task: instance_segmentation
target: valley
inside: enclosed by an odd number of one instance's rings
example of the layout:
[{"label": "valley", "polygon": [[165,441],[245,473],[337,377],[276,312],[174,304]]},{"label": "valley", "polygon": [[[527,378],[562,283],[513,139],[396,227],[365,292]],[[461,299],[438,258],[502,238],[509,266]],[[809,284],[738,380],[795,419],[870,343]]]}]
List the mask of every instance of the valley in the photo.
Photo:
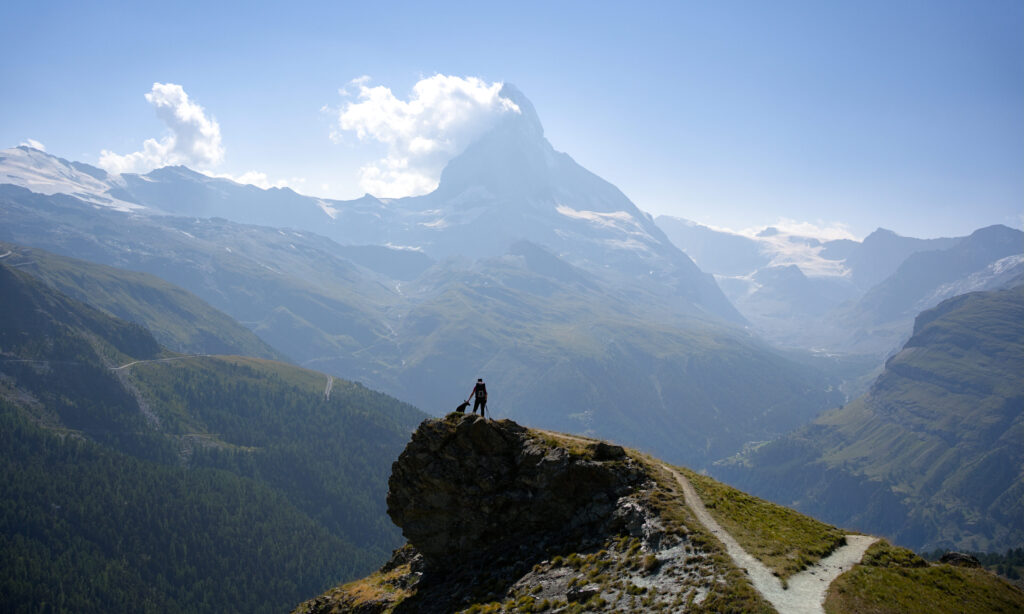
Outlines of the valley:
[{"label": "valley", "polygon": [[[597,469],[609,448],[631,447],[609,493],[592,492],[594,516],[576,523],[561,501],[552,504],[581,541],[559,542],[542,519],[521,526],[519,558],[489,571],[494,590],[465,589],[482,578],[443,574],[412,591],[414,554],[399,548],[392,565],[356,584],[360,593],[394,592],[410,600],[394,611],[513,611],[511,603],[605,603],[601,606],[795,611],[823,601],[847,612],[877,601],[874,586],[886,573],[954,576],[973,601],[999,580],[926,565],[904,548],[988,551],[1022,543],[1020,438],[1024,383],[1024,232],[996,224],[956,238],[916,239],[879,228],[862,241],[813,237],[773,227],[748,236],[642,211],[623,192],[550,145],[533,104],[508,83],[499,92],[520,111],[506,114],[447,163],[434,190],[419,196],[338,200],[310,197],[286,188],[263,189],[175,166],[118,175],[26,146],[0,151],[0,395],[5,503],[0,516],[5,599],[25,611],[44,602],[58,611],[282,611],[337,584],[368,575],[403,541],[387,516],[403,448],[419,425],[471,430],[469,449],[523,439],[532,463],[565,462],[581,481],[558,482],[570,492],[612,479]],[[478,376],[488,382],[490,423],[442,421]],[[453,537],[434,553],[406,534],[415,548],[446,570],[446,558],[491,553],[499,529],[478,526],[487,548]],[[474,510],[477,503],[451,484],[458,472],[429,482]],[[351,585],[327,592],[308,611],[352,601]],[[619,525],[623,514],[660,526],[658,537]],[[538,525],[551,552],[530,550]],[[630,580],[597,579],[611,566]],[[636,505],[604,517],[624,497]]]}]

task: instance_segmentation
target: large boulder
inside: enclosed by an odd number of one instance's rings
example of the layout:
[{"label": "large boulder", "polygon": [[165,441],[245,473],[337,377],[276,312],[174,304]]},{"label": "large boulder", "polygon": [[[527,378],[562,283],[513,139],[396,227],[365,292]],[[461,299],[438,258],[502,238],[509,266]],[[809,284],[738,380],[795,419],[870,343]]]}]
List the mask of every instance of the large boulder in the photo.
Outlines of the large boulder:
[{"label": "large boulder", "polygon": [[422,423],[392,468],[387,503],[390,517],[424,558],[429,568],[444,572],[472,562],[502,556],[527,544],[538,549],[568,540],[578,541],[589,533],[599,533],[617,521],[616,501],[647,479],[639,464],[613,448],[595,450],[585,445],[571,452],[508,420],[494,421],[471,415],[452,414],[443,420],[428,420]]}]

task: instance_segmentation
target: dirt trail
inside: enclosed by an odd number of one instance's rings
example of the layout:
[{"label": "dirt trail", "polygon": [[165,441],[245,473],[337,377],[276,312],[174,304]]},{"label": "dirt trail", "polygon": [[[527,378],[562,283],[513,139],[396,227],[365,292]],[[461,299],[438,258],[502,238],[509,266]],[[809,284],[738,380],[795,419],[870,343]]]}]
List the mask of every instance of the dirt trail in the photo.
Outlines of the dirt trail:
[{"label": "dirt trail", "polygon": [[[674,476],[683,491],[685,502],[702,524],[722,542],[735,565],[745,571],[756,589],[781,614],[824,614],[823,604],[828,588],[837,577],[861,561],[865,552],[878,538],[864,535],[846,535],[847,543],[816,564],[789,578],[787,582],[787,588],[783,588],[781,581],[760,561],[744,550],[731,534],[721,527],[708,511],[688,479],[672,467],[662,464],[664,468]],[[587,444],[595,442],[594,440],[538,429],[542,433]]]},{"label": "dirt trail", "polygon": [[683,490],[685,500],[700,522],[723,543],[734,564],[746,571],[753,585],[775,608],[780,614],[824,614],[823,603],[829,586],[833,580],[859,562],[870,545],[877,541],[875,537],[859,535],[846,535],[847,544],[835,550],[831,555],[788,579],[788,588],[783,588],[781,581],[762,563],[744,550],[734,538],[718,524],[710,514],[688,480],[680,473],[667,465],[662,466],[672,473]]},{"label": "dirt trail", "polygon": [[137,364],[174,361],[200,357],[207,357],[212,355],[204,354],[191,355],[158,359],[140,360],[131,362],[115,367],[110,368],[111,371],[119,371],[124,370],[132,366]]}]

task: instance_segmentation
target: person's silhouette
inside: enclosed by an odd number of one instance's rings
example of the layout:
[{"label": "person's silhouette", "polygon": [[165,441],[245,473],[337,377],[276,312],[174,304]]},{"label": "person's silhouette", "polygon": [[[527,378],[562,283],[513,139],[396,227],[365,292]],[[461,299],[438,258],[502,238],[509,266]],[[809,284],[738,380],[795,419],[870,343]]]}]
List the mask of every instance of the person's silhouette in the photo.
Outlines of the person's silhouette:
[{"label": "person's silhouette", "polygon": [[487,400],[487,394],[486,387],[481,377],[478,379],[471,393],[470,397],[474,399],[473,413],[475,414],[479,408],[481,417],[485,417],[485,411]]}]

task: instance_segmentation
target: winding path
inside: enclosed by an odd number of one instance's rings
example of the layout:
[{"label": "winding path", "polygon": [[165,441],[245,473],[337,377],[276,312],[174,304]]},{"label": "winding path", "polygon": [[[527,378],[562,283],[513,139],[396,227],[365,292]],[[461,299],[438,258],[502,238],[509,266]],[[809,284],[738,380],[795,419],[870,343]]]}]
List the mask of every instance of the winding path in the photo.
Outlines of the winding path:
[{"label": "winding path", "polygon": [[212,355],[206,354],[196,354],[192,355],[155,359],[141,360],[134,361],[115,367],[110,368],[111,371],[119,371],[124,370],[134,365],[138,364],[160,362],[165,362],[182,360],[201,357],[207,357]]},{"label": "winding path", "polygon": [[326,402],[330,400],[330,396],[333,386],[333,378],[331,375],[327,375],[327,380],[324,393],[325,398]]},{"label": "winding path", "polygon": [[[787,587],[783,588],[782,582],[760,561],[744,550],[731,534],[721,527],[711,515],[687,478],[669,465],[663,464],[663,468],[673,475],[682,489],[687,506],[692,510],[699,522],[722,542],[734,564],[746,572],[756,590],[781,614],[824,614],[823,604],[829,587],[835,579],[861,561],[865,552],[879,538],[865,535],[846,535],[846,545],[842,546],[816,564],[787,579]],[[539,432],[587,444],[597,441],[537,428]]]},{"label": "winding path", "polygon": [[824,614],[823,604],[828,588],[833,580],[859,562],[867,549],[878,538],[861,535],[846,535],[847,544],[835,550],[831,555],[788,579],[788,588],[783,588],[781,581],[762,563],[743,549],[735,539],[714,520],[690,483],[682,474],[667,465],[662,466],[676,478],[683,491],[685,500],[700,522],[723,543],[734,564],[746,571],[752,583],[761,595],[771,603],[780,614]]}]

